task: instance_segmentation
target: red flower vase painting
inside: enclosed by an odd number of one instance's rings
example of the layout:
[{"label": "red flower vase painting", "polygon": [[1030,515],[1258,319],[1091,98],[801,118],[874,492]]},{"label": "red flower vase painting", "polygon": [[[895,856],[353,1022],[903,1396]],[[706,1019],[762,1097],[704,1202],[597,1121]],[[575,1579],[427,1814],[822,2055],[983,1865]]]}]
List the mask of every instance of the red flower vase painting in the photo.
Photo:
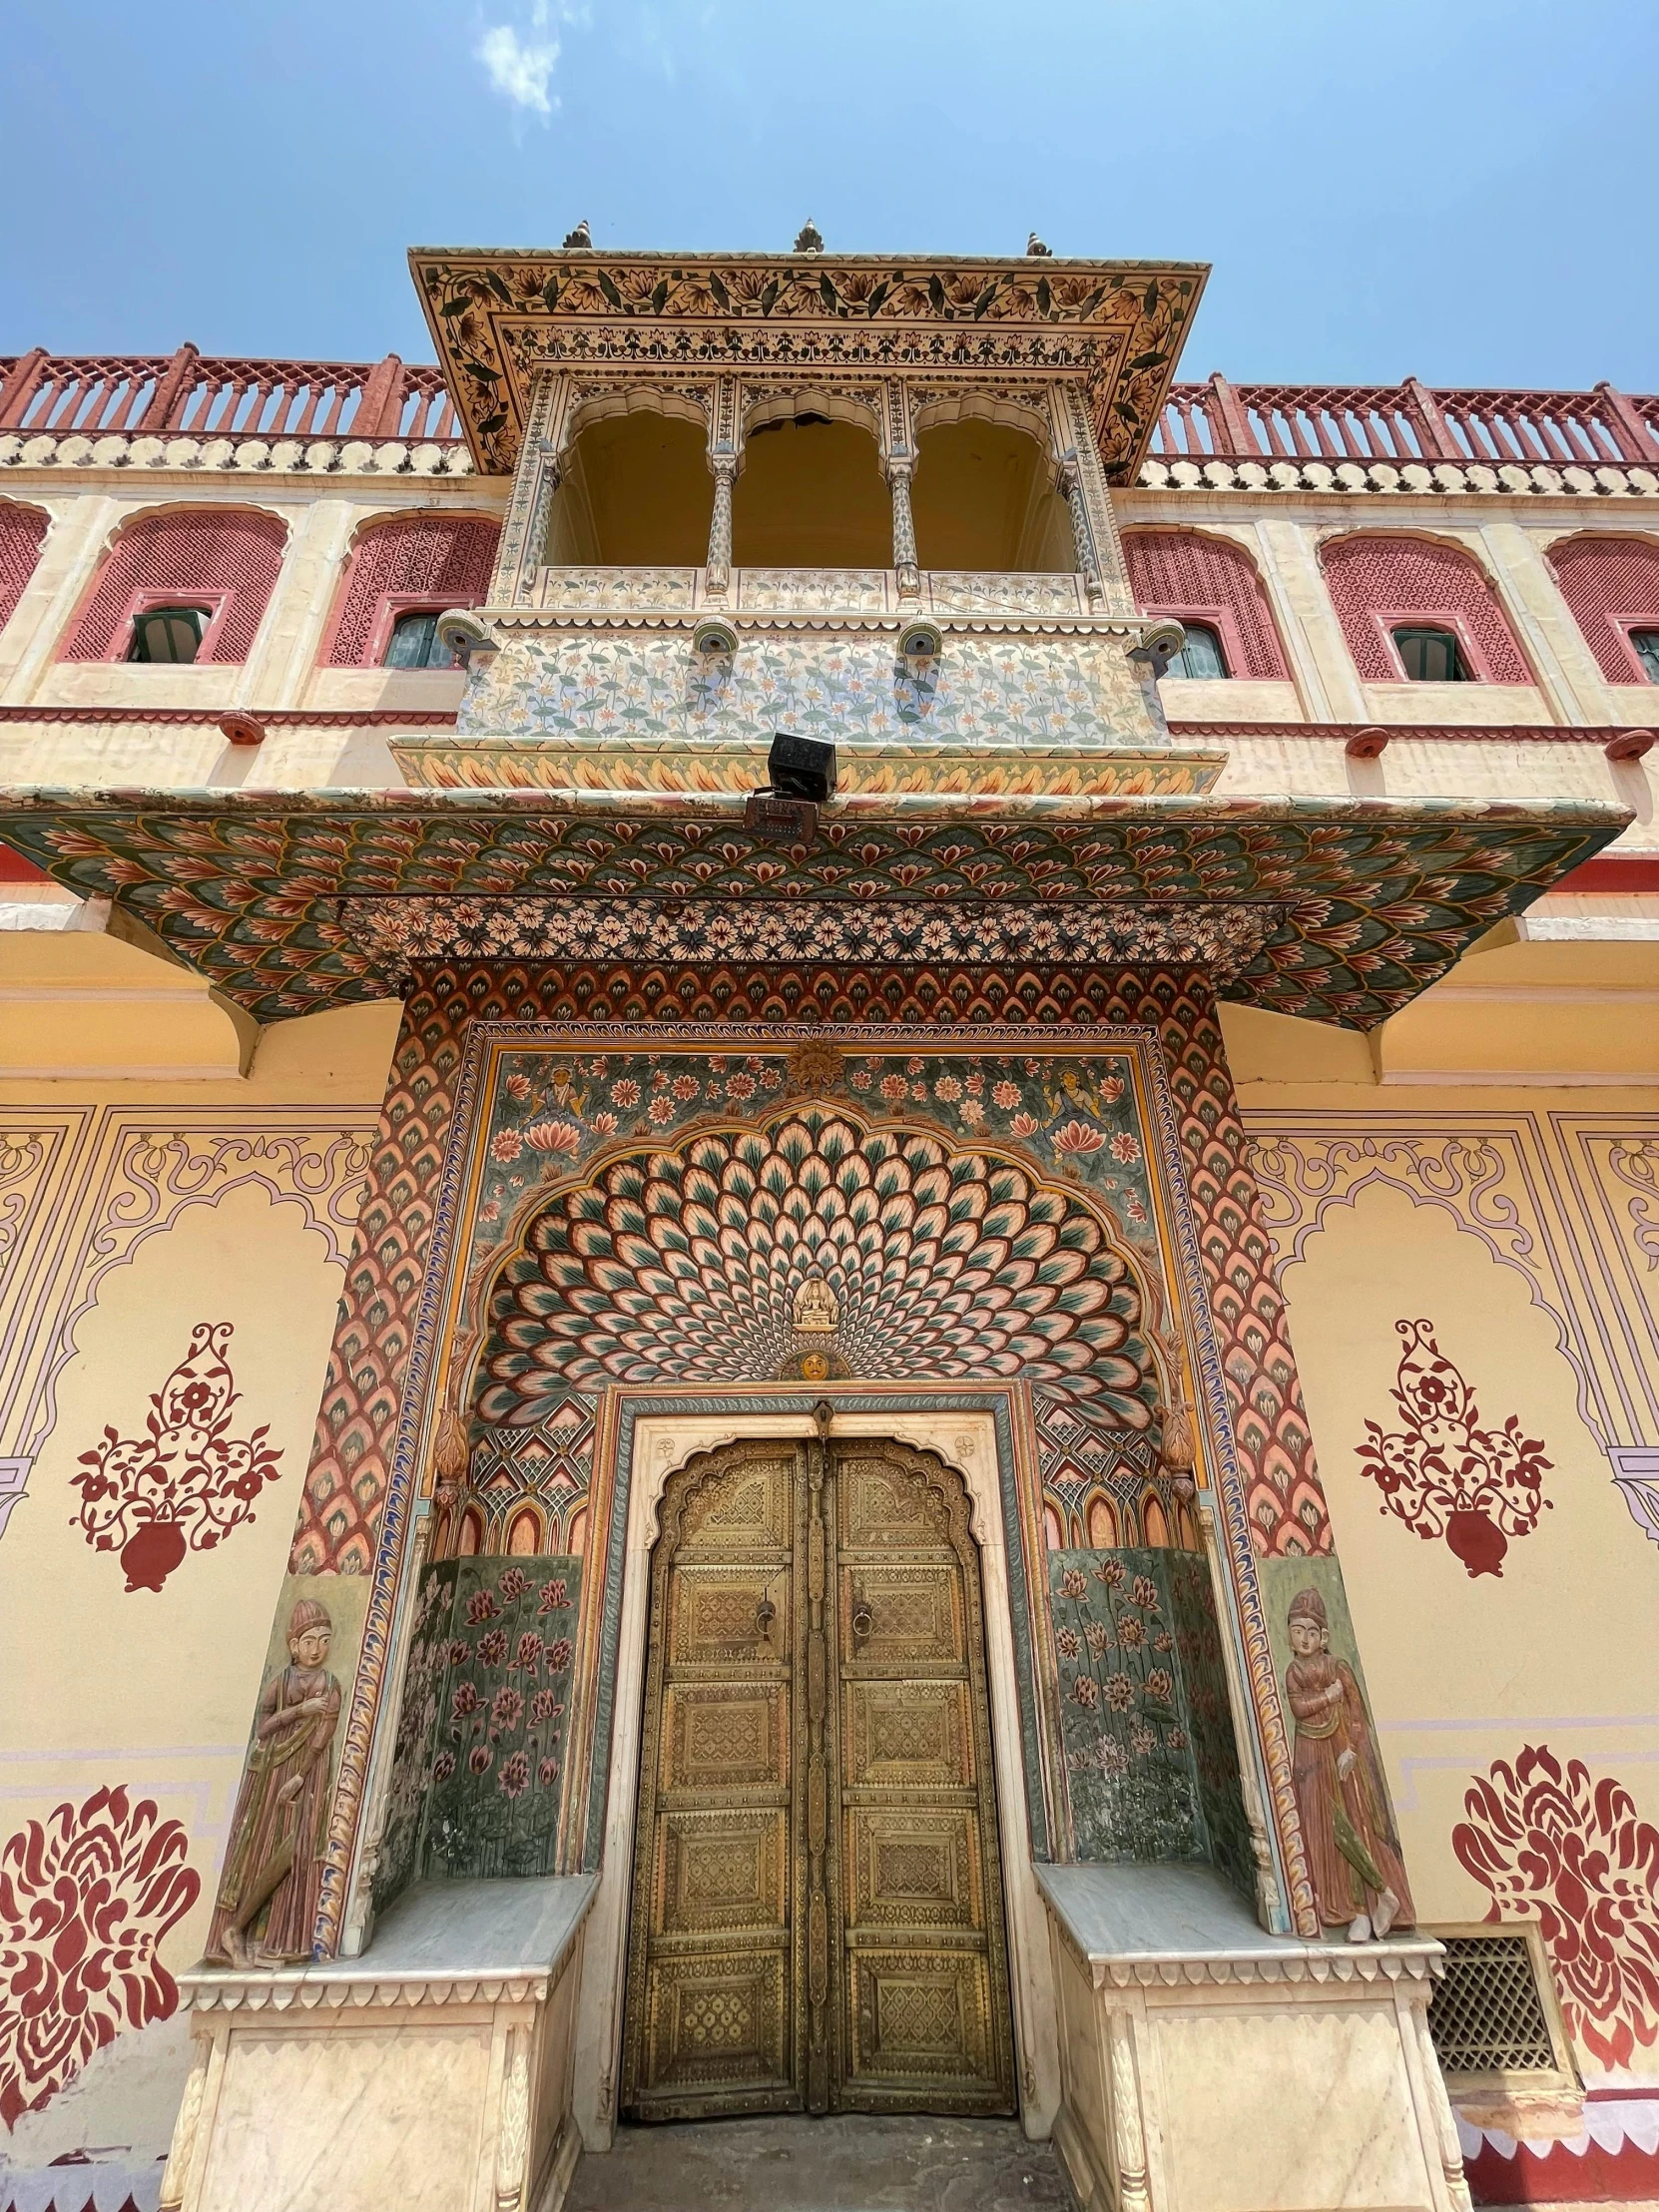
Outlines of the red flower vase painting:
[{"label": "red flower vase painting", "polygon": [[1390,1431],[1368,1419],[1366,1440],[1357,1448],[1361,1469],[1382,1490],[1383,1507],[1426,1541],[1442,1537],[1470,1576],[1500,1575],[1510,1538],[1528,1534],[1551,1502],[1542,1497],[1542,1474],[1552,1466],[1539,1439],[1523,1436],[1517,1416],[1510,1414],[1500,1428],[1483,1428],[1472,1388],[1437,1346],[1431,1322],[1400,1320],[1394,1325],[1403,1342],[1392,1395],[1402,1423]]},{"label": "red flower vase painting", "polygon": [[254,1518],[255,1500],[278,1471],[279,1449],[269,1445],[267,1424],[240,1438],[231,1432],[239,1394],[225,1353],[234,1329],[230,1323],[197,1323],[186,1355],[152,1398],[143,1437],[125,1437],[108,1425],[101,1445],[80,1455],[80,1471],[70,1478],[82,1497],[76,1520],[95,1550],[119,1550],[128,1592],[160,1589],[189,1551],[213,1549],[233,1529]]}]

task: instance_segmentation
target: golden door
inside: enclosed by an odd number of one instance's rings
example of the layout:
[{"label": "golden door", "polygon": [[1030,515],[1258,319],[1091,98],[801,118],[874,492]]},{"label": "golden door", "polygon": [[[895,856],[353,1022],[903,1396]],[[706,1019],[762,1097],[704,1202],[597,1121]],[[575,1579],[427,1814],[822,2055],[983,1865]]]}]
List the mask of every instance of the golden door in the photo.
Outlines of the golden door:
[{"label": "golden door", "polygon": [[653,1561],[641,1774],[629,1954],[622,2110],[636,2119],[674,2119],[789,2109],[1011,2113],[1014,2083],[978,1566],[961,1479],[928,1455],[884,1441],[738,1444],[700,1458],[669,1482]]}]

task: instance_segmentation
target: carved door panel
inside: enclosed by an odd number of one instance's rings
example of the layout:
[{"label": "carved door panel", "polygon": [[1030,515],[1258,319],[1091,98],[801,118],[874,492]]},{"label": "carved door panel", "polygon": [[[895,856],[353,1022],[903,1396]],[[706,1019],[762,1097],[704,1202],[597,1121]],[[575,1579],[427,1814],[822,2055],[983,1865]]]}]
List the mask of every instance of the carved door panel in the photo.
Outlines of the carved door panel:
[{"label": "carved door panel", "polygon": [[1006,2112],[1014,2110],[1014,2081],[978,1569],[960,1480],[904,1447],[858,1443],[833,1445],[836,1508],[841,1751],[844,2054],[835,2102],[841,2109]]},{"label": "carved door panel", "polygon": [[790,1444],[740,1446],[670,1486],[652,1567],[644,1742],[637,1832],[623,2107],[637,2117],[659,2119],[800,2109],[800,1841],[795,1769],[797,1755],[799,1450]]},{"label": "carved door panel", "polygon": [[803,2109],[1006,2112],[1014,2110],[1013,2069],[977,1563],[960,1479],[906,1446],[734,1444],[670,1480],[653,1562],[621,2109],[644,2120]]}]

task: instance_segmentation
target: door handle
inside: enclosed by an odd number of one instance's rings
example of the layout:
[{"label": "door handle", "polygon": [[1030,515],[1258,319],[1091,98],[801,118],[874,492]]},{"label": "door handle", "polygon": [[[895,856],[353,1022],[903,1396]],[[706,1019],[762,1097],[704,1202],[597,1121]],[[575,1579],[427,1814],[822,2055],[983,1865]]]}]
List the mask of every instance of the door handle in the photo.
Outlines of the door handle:
[{"label": "door handle", "polygon": [[769,1643],[772,1626],[776,1618],[776,1609],[769,1595],[763,1593],[756,1607],[756,1620],[758,1632],[758,1640]]},{"label": "door handle", "polygon": [[855,1642],[865,1641],[871,1633],[873,1625],[873,1613],[867,1598],[861,1595],[854,1598],[850,1618],[851,1631]]}]

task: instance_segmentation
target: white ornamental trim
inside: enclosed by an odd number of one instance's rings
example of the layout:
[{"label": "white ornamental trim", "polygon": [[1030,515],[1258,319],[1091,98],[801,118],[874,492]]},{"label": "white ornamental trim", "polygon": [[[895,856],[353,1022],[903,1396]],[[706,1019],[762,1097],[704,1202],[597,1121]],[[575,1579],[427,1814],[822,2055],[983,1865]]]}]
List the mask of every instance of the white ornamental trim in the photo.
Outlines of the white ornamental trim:
[{"label": "white ornamental trim", "polygon": [[8,433],[0,436],[0,468],[122,470],[167,473],[246,475],[380,475],[469,477],[477,473],[465,445],[458,442],[346,439],[239,438],[111,434],[92,437],[77,433]]},{"label": "white ornamental trim", "polygon": [[1260,461],[1167,459],[1155,456],[1142,464],[1136,488],[1159,491],[1242,491],[1256,494],[1313,491],[1327,494],[1428,496],[1545,496],[1651,498],[1659,495],[1659,471],[1641,466],[1556,467],[1540,464],[1334,462],[1315,459]]},{"label": "white ornamental trim", "polygon": [[559,1975],[554,1969],[531,1973],[458,1975],[424,1974],[377,1976],[336,1968],[321,1971],[302,1969],[237,1972],[203,1971],[180,1975],[179,1985],[193,2012],[308,2012],[504,2003],[523,2004],[544,2002]]}]

